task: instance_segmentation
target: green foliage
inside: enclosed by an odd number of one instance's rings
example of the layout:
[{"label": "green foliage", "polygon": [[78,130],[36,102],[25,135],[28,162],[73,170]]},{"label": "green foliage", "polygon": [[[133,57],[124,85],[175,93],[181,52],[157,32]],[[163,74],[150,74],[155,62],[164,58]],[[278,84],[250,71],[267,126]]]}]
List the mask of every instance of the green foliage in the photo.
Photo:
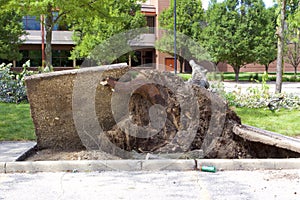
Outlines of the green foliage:
[{"label": "green foliage", "polygon": [[[141,11],[140,4],[136,4],[137,0],[124,1],[114,0],[108,2],[106,6],[110,10],[108,17],[104,17],[100,15],[94,15],[93,18],[81,18],[73,19],[72,29],[74,29],[75,33],[73,39],[77,45],[72,53],[72,58],[84,58],[86,57],[91,58],[103,64],[109,63],[117,59],[114,55],[117,50],[118,52],[123,48],[129,48],[123,45],[128,45],[127,38],[135,38],[140,32],[136,28],[144,27],[146,24],[145,18]],[[132,29],[136,29],[133,31],[128,31]],[[119,35],[116,37],[112,36]],[[127,31],[127,33],[122,33]]]},{"label": "green foliage", "polygon": [[287,49],[286,54],[286,59],[285,61],[290,64],[294,67],[294,74],[296,78],[298,65],[300,64],[300,2],[296,3],[295,1],[293,5],[292,3],[292,10],[291,8],[287,19],[288,27],[286,33],[286,37],[289,42],[286,49]]},{"label": "green foliage", "polygon": [[[180,0],[182,1],[177,1],[176,8],[177,20],[176,25],[177,31],[194,39],[199,39],[201,35],[200,36],[202,28],[203,30],[204,16],[204,10],[203,10],[201,1],[197,0]],[[164,11],[163,11],[159,17],[159,21],[162,28],[169,30],[173,30],[174,24],[174,19],[173,15],[174,11],[174,1],[172,0],[171,3],[170,7]]]},{"label": "green foliage", "polygon": [[191,74],[176,74],[184,80],[184,81],[188,81],[191,77]]},{"label": "green foliage", "polygon": [[[235,74],[230,72],[219,73],[217,74],[209,72],[208,74],[207,72],[207,79],[210,81],[218,80],[223,81],[234,81],[235,79]],[[242,81],[248,81],[255,82],[259,81],[261,82],[265,73],[244,72],[243,73],[242,71],[239,75],[239,80]],[[283,81],[288,82],[300,82],[300,73],[297,73],[297,76],[294,75],[294,73],[285,73],[283,76]],[[276,75],[273,73],[268,73],[268,77],[267,81],[276,81]],[[183,78],[183,80],[189,80],[187,79],[191,78],[191,74],[179,74],[177,75]],[[217,75],[217,79],[216,77]]]},{"label": "green foliage", "polygon": [[291,110],[296,109],[300,109],[300,97],[290,94],[283,94],[285,93],[278,94],[274,94],[269,92],[269,86],[265,83],[268,79],[267,73],[265,73],[262,78],[262,81],[260,87],[251,87],[247,88],[247,93],[242,93],[240,88],[236,91],[229,93],[223,91],[219,92],[228,102],[230,106],[240,107],[255,108],[267,108],[273,111],[277,111],[281,109],[289,109]]},{"label": "green foliage", "polygon": [[226,62],[232,66],[236,75],[236,81],[238,81],[239,70],[246,64],[258,61],[259,55],[263,51],[261,41],[265,37],[269,34],[270,28],[266,28],[273,26],[273,22],[269,19],[271,16],[264,7],[262,0],[251,0],[247,1],[233,0],[226,0],[220,4],[215,2],[210,5],[206,14],[207,26],[204,30],[205,45],[207,49],[211,54],[215,62],[219,62],[221,61]]},{"label": "green foliage", "polygon": [[[201,33],[203,29],[204,24],[204,11],[200,0],[182,0],[177,2],[176,7],[177,23],[176,21],[177,37],[177,57],[180,63],[180,72],[182,73],[183,70],[184,60],[195,59],[199,61],[210,58],[205,51],[201,47]],[[159,17],[159,22],[162,28],[169,31],[165,33],[161,39],[156,43],[156,48],[162,52],[166,52],[172,55],[174,54],[174,37],[173,35],[174,19],[173,15],[174,11],[174,1],[171,1],[170,7],[164,11],[162,13]]]},{"label": "green foliage", "polygon": [[270,63],[276,59],[277,55],[277,48],[276,27],[276,22],[275,7],[271,7],[271,8],[266,9],[264,15],[266,17],[262,17],[261,21],[260,34],[259,34],[255,37],[256,43],[257,44],[254,49],[253,51],[255,52],[256,60],[255,62],[265,66],[265,71],[268,72],[268,68]]},{"label": "green foliage", "polygon": [[20,38],[20,37],[26,33],[23,29],[22,22],[22,16],[21,16],[12,10],[10,9],[4,9],[2,3],[0,3],[0,48],[0,59],[9,60],[9,61],[21,59],[21,55],[18,50],[19,45],[23,42]]},{"label": "green foliage", "polygon": [[0,67],[0,102],[12,102],[19,103],[23,101],[27,102],[27,98],[25,84],[24,80],[26,75],[27,76],[33,74],[33,72],[27,70],[27,66],[28,68],[30,64],[29,61],[23,65],[23,69],[21,73],[13,73],[10,69],[12,65],[13,64],[4,65],[6,64],[1,64]]},{"label": "green foliage", "polygon": [[[51,67],[52,49],[51,43],[52,41],[52,33],[54,25],[59,24],[63,24],[71,30],[75,30],[75,40],[77,44],[75,51],[73,54],[73,58],[82,58],[88,55],[91,50],[96,45],[113,34],[121,30],[128,29],[136,26],[140,23],[141,15],[135,9],[140,6],[136,4],[137,0],[103,0],[99,1],[81,0],[70,0],[66,1],[56,0],[39,0],[41,1],[31,0],[26,1],[20,0],[10,0],[5,4],[7,8],[12,8],[22,15],[27,15],[36,16],[39,20],[43,14],[44,20],[40,21],[45,25],[46,45],[45,50],[46,58],[45,63],[47,67]],[[136,16],[132,17],[135,13],[136,11]]]},{"label": "green foliage", "polygon": [[[282,79],[283,82],[300,82],[300,76],[290,75],[284,75]],[[270,75],[268,80],[271,81],[276,81],[276,76],[272,75],[271,77]]]},{"label": "green foliage", "polygon": [[29,104],[24,104],[0,103],[0,141],[22,140],[35,140],[34,127],[31,116],[30,115],[30,111]]}]

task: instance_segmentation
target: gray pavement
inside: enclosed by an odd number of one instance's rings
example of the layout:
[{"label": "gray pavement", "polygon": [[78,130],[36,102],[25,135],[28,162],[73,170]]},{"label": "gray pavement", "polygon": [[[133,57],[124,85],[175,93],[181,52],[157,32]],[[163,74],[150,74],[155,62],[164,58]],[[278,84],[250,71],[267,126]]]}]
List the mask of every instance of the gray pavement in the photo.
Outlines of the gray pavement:
[{"label": "gray pavement", "polygon": [[18,142],[2,141],[4,142],[0,142],[0,162],[10,162],[15,161],[29,149],[35,146],[36,142],[28,141],[16,141]]},{"label": "gray pavement", "polygon": [[[260,88],[262,84],[258,83],[246,82],[238,82],[240,83],[232,82],[222,82],[224,83],[225,91],[230,92],[237,91],[241,88],[241,92],[246,92],[248,87],[256,87]],[[298,82],[283,82],[282,88],[282,92],[290,94],[292,94],[300,96],[300,83]],[[275,82],[270,82],[266,83],[268,84],[270,88],[269,91],[272,93],[276,92],[275,91]]]},{"label": "gray pavement", "polygon": [[0,199],[6,200],[23,199],[41,199],[45,200],[50,199],[133,199],[170,199],[174,200],[191,199],[238,200],[249,199],[286,199],[293,200],[300,199],[300,169],[296,170],[284,170],[244,171],[226,171],[214,173],[209,173],[197,171],[159,171],[147,172],[143,171],[139,172],[103,172],[81,173],[46,173],[24,174],[0,174]]}]

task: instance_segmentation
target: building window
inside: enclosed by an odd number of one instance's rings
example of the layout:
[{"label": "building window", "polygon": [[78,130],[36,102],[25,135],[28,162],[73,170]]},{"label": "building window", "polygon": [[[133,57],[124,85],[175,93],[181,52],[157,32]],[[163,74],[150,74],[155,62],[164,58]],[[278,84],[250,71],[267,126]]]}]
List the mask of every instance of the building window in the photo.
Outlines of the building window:
[{"label": "building window", "polygon": [[[20,53],[22,54],[22,58],[21,60],[17,62],[17,66],[21,67],[23,64],[29,60],[30,60],[30,66],[33,67],[38,67],[42,66],[42,51],[40,50],[21,50]],[[70,51],[66,50],[52,50],[52,63],[53,67],[73,67],[73,60],[71,60],[69,59],[70,55]]]},{"label": "building window", "polygon": [[35,16],[24,16],[22,19],[23,22],[23,26],[25,30],[40,30],[41,26],[40,28],[40,20]]},{"label": "building window", "polygon": [[135,50],[134,55],[132,58],[131,65],[134,66],[140,66],[142,63],[141,55],[141,51],[136,51]]},{"label": "building window", "polygon": [[23,64],[29,60],[30,60],[30,66],[35,67],[43,66],[42,65],[42,51],[40,50],[20,50],[21,55],[22,53],[22,58],[21,60],[17,62],[17,66],[21,67]]},{"label": "building window", "polygon": [[144,54],[144,62],[142,63],[147,64],[153,63],[153,51],[145,51]]},{"label": "building window", "polygon": [[4,63],[7,64],[11,63],[13,62],[5,59],[0,59],[0,65]]},{"label": "building window", "polygon": [[144,65],[149,66],[151,66],[148,64],[153,64],[154,62],[154,57],[155,53],[154,50],[143,50],[139,51],[135,51],[135,53],[133,57],[132,56],[132,60],[131,63],[133,67],[138,66]]},{"label": "building window", "polygon": [[66,50],[53,50],[52,53],[52,63],[53,67],[72,67],[73,65],[73,60],[71,60],[69,59],[70,55],[70,51]]},{"label": "building window", "polygon": [[[35,16],[25,16],[22,18],[23,24],[23,26],[24,30],[41,30],[41,27],[39,18]],[[63,20],[59,20],[58,23],[55,24],[53,28],[54,31],[60,30],[64,30],[64,31],[69,29],[67,24],[62,21]],[[53,12],[54,19],[55,21],[58,15],[58,12]]]},{"label": "building window", "polygon": [[147,26],[149,29],[149,33],[154,33],[155,21],[155,16],[146,16]]}]

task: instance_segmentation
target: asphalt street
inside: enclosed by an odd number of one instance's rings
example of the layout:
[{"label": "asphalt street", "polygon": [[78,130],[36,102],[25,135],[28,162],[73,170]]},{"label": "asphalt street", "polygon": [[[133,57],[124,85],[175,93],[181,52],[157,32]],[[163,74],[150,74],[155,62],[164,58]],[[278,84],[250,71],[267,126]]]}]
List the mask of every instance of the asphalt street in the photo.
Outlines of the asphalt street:
[{"label": "asphalt street", "polygon": [[232,171],[223,171],[215,173],[211,173],[196,171],[170,171],[148,172],[119,172],[115,171],[111,172],[73,173],[61,173],[9,174],[0,174],[0,199],[41,199],[45,200],[50,199],[137,199],[162,199],[166,200],[199,199],[227,200],[266,199],[286,199],[293,200],[300,199],[300,169],[296,170]]}]

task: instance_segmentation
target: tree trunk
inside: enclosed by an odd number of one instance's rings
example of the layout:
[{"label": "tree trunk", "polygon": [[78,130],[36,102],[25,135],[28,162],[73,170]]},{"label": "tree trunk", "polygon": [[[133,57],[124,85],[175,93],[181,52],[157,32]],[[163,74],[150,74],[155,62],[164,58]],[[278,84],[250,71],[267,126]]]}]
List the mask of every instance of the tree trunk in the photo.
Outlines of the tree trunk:
[{"label": "tree trunk", "polygon": [[183,73],[183,68],[184,58],[180,56],[179,57],[180,69],[180,73]]},{"label": "tree trunk", "polygon": [[233,66],[233,67],[235,74],[235,81],[238,82],[239,82],[239,75],[240,67]]},{"label": "tree trunk", "polygon": [[286,0],[282,0],[281,4],[280,23],[277,31],[278,39],[278,44],[277,61],[276,80],[276,88],[275,93],[281,93],[282,87],[282,82],[283,66],[284,60],[283,62],[284,40],[284,28],[285,20],[286,4]]},{"label": "tree trunk", "polygon": [[268,75],[268,70],[269,66],[267,63],[265,66],[265,71]]},{"label": "tree trunk", "polygon": [[[294,53],[295,51],[294,60],[294,67],[295,69],[294,68],[295,78],[297,75],[297,68],[300,63],[300,53],[299,49],[300,51],[299,47],[300,41],[299,42],[300,38],[300,35],[299,30],[297,34],[298,36],[299,34],[298,39],[299,39],[297,44],[296,42],[294,45]],[[300,2],[299,3],[300,5]]]},{"label": "tree trunk", "polygon": [[52,67],[52,48],[51,44],[52,40],[53,20],[52,8],[51,4],[49,4],[45,20],[46,38],[45,56],[45,60],[46,68],[47,66],[50,70]]}]

